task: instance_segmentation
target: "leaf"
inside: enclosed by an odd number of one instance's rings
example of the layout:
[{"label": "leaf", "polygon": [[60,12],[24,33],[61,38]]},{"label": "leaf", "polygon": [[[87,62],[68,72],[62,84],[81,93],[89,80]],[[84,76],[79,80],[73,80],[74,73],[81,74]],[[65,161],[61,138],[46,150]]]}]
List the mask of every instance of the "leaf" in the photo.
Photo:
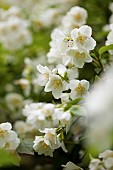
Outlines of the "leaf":
[{"label": "leaf", "polygon": [[79,116],[73,116],[73,118],[71,119],[66,127],[66,134],[67,134],[71,127],[74,122],[78,120]]},{"label": "leaf", "polygon": [[76,104],[84,98],[78,98],[72,101],[67,103],[68,104],[64,107],[64,111],[65,111],[69,110],[71,106]]},{"label": "leaf", "polygon": [[19,153],[23,153],[27,154],[34,155],[33,146],[33,139],[23,139],[25,140],[21,140],[20,146],[18,147],[18,151]]},{"label": "leaf", "polygon": [[80,116],[86,116],[87,114],[86,109],[84,107],[77,105],[73,106],[70,108],[70,112],[74,115],[73,116],[69,123],[66,127],[66,134],[67,134],[71,127],[74,122],[78,120],[79,117],[80,119]]},{"label": "leaf", "polygon": [[70,109],[70,111],[73,115],[80,116],[86,116],[87,115],[87,111],[86,110],[83,106],[75,105],[76,106],[72,106]]},{"label": "leaf", "polygon": [[5,150],[1,149],[0,152],[0,167],[4,167],[13,166],[11,165],[19,166],[20,165],[20,161],[21,159],[17,153],[15,152],[9,152]]},{"label": "leaf", "polygon": [[113,50],[113,44],[110,45],[101,47],[99,50],[99,55],[102,56],[102,54],[110,50]]}]

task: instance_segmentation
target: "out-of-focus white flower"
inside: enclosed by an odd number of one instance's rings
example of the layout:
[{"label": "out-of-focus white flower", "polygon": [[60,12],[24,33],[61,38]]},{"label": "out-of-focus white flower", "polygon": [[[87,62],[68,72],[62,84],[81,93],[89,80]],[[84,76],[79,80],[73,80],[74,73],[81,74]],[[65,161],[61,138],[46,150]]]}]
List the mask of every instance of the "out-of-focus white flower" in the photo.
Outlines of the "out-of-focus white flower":
[{"label": "out-of-focus white flower", "polygon": [[45,138],[40,136],[36,136],[35,138],[33,147],[36,152],[38,152],[39,155],[44,154],[46,156],[54,157],[53,156],[53,151],[55,150],[51,149],[51,144],[49,140],[45,139]]},{"label": "out-of-focus white flower", "polygon": [[49,80],[46,85],[44,91],[47,92],[53,91],[52,92],[53,96],[57,99],[59,99],[61,97],[62,91],[63,91],[65,87],[65,83],[63,83],[62,78],[61,80],[60,76],[57,75],[51,74],[49,78]]},{"label": "out-of-focus white flower", "polygon": [[84,66],[85,62],[89,63],[90,61],[91,63],[92,59],[88,52],[86,51],[82,52],[78,50],[76,50],[72,49],[68,51],[67,55],[69,55],[72,59],[74,65],[78,68],[82,68]]},{"label": "out-of-focus white flower", "polygon": [[92,31],[91,27],[86,25],[83,25],[85,26],[81,26],[78,30],[78,28],[73,29],[71,32],[71,36],[74,42],[74,46],[80,50],[82,51],[80,52],[87,51],[93,50],[96,45],[96,41],[91,37]]},{"label": "out-of-focus white flower", "polygon": [[59,118],[60,121],[62,125],[63,126],[69,125],[68,124],[72,117],[69,111],[65,111],[67,112],[62,113]]},{"label": "out-of-focus white flower", "polygon": [[71,90],[70,96],[72,100],[73,99],[74,99],[78,97],[83,97],[83,96],[88,94],[89,84],[89,82],[85,80],[80,80],[82,81],[76,80],[71,80],[69,86]]},{"label": "out-of-focus white flower", "polygon": [[73,29],[81,26],[85,24],[86,22],[87,17],[88,15],[86,10],[78,6],[74,6],[76,7],[72,7],[70,11],[65,15],[67,16],[64,16],[62,20],[62,24],[66,31],[67,32],[71,31]]},{"label": "out-of-focus white flower", "polygon": [[102,160],[104,164],[107,169],[112,169],[113,167],[113,151],[111,150],[108,150],[104,151],[104,152],[99,154],[99,158],[102,158]]},{"label": "out-of-focus white flower", "polygon": [[38,78],[38,82],[41,86],[45,86],[49,79],[49,77],[51,73],[51,72],[47,66],[43,66],[39,64],[38,66],[37,64],[37,70],[41,73]]},{"label": "out-of-focus white flower", "polygon": [[20,135],[25,133],[31,131],[32,128],[30,127],[32,126],[23,121],[16,121],[14,125],[14,128],[16,132]]},{"label": "out-of-focus white flower", "polygon": [[20,94],[16,93],[8,93],[5,97],[6,102],[8,107],[12,110],[16,109],[17,107],[18,109],[21,108],[23,105],[23,98]]},{"label": "out-of-focus white flower", "polygon": [[63,170],[81,170],[83,169],[79,167],[72,162],[69,161],[66,165],[62,165],[63,168],[64,166]]},{"label": "out-of-focus white flower", "polygon": [[109,9],[113,14],[113,3],[112,1],[109,5]]},{"label": "out-of-focus white flower", "polygon": [[101,79],[96,83],[94,85],[90,92],[90,96],[86,97],[85,106],[87,108],[88,114],[89,119],[90,119],[88,127],[88,132],[87,132],[89,137],[87,141],[88,145],[93,148],[95,147],[95,150],[97,150],[97,152],[101,152],[106,149],[110,148],[112,146],[112,142],[111,138],[112,134],[111,132],[113,121],[113,89],[112,91],[113,85],[113,77],[112,79],[113,70],[112,66],[111,68],[107,68],[106,74],[102,75],[102,79]]},{"label": "out-of-focus white flower", "polygon": [[97,159],[95,159],[93,158],[90,163],[89,166],[89,170],[105,170],[105,169],[101,160]]},{"label": "out-of-focus white flower", "polygon": [[44,105],[42,109],[43,114],[44,112],[45,117],[51,117],[54,113],[55,106],[51,103],[48,103]]},{"label": "out-of-focus white flower", "polygon": [[17,50],[21,48],[26,45],[30,45],[32,41],[32,38],[29,31],[28,30],[28,22],[25,20],[19,18],[15,16],[10,17],[7,21],[1,21],[0,24],[0,38],[1,38],[0,40],[4,47],[5,48],[9,50]]},{"label": "out-of-focus white flower", "polygon": [[62,62],[62,59],[64,55],[59,52],[57,48],[50,48],[50,50],[47,54],[48,61],[49,63],[53,63],[58,64]]},{"label": "out-of-focus white flower", "polygon": [[16,150],[16,149],[19,145],[20,141],[18,137],[17,136],[16,131],[15,133],[12,129],[11,131],[12,127],[12,125],[11,124],[7,122],[8,123],[1,123],[0,126],[0,148],[3,148],[9,150]]},{"label": "out-of-focus white flower", "polygon": [[32,103],[25,105],[25,106],[23,110],[23,115],[27,117],[28,116],[34,112],[38,110],[42,109],[42,108],[44,105],[44,103]]},{"label": "out-of-focus white flower", "polygon": [[[111,24],[110,27],[111,31],[109,33],[107,37],[106,45],[108,45],[113,44],[113,24]],[[110,54],[113,55],[113,50],[109,50]]]}]

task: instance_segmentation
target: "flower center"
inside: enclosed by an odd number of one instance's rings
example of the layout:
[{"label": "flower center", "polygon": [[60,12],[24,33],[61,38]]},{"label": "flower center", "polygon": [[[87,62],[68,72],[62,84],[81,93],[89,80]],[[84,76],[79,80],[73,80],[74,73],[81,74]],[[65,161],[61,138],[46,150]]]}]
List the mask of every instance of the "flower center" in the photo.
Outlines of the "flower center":
[{"label": "flower center", "polygon": [[55,136],[55,135],[49,132],[48,134],[49,140],[53,140]]},{"label": "flower center", "polygon": [[78,95],[80,95],[84,94],[85,90],[84,86],[83,86],[79,83],[77,87],[75,88],[75,92],[76,91]]},{"label": "flower center", "polygon": [[55,89],[61,87],[62,85],[62,84],[61,80],[54,80],[53,83],[53,85]]},{"label": "flower center", "polygon": [[5,145],[5,148],[8,149],[10,148],[10,143],[7,142]]},{"label": "flower center", "polygon": [[42,147],[45,149],[47,149],[48,145],[47,144],[43,142]]},{"label": "flower center", "polygon": [[70,37],[68,37],[64,39],[64,42],[67,42],[68,47],[71,47],[69,48],[73,47],[74,43],[72,38]]},{"label": "flower center", "polygon": [[81,59],[85,58],[85,53],[84,52],[82,53],[76,52],[75,55],[76,58]]},{"label": "flower center", "polygon": [[79,13],[75,15],[74,14],[74,18],[78,21],[80,21],[82,17],[80,13]]},{"label": "flower center", "polygon": [[77,42],[80,42],[78,43],[83,44],[87,38],[86,36],[79,33],[78,32]]},{"label": "flower center", "polygon": [[1,129],[0,130],[0,137],[3,137],[1,138],[5,137],[6,131],[5,131]]}]

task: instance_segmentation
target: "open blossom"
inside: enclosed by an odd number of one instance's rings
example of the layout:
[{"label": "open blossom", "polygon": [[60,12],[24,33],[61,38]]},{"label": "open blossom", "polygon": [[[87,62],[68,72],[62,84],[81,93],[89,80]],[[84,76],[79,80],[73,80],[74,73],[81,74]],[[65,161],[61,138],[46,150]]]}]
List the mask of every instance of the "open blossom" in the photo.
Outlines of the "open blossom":
[{"label": "open blossom", "polygon": [[0,148],[3,148],[9,150],[16,150],[16,149],[19,145],[20,141],[18,137],[17,136],[16,131],[15,133],[12,129],[11,131],[12,127],[11,124],[7,122],[8,123],[1,123],[0,126]]},{"label": "open blossom", "polygon": [[99,154],[99,158],[102,158],[104,165],[106,168],[107,169],[112,169],[113,167],[113,151],[111,150],[108,150],[104,151],[104,152]]},{"label": "open blossom", "polygon": [[69,49],[73,48],[74,44],[74,42],[72,38],[70,37],[72,36],[66,36],[64,32],[58,29],[57,28],[54,32],[54,36],[53,39],[55,36],[56,41],[57,42],[53,41],[54,44],[55,42],[58,49],[61,53],[66,53]]},{"label": "open blossom", "polygon": [[45,92],[49,92],[52,91],[53,96],[55,97],[53,98],[59,99],[61,97],[62,93],[62,92],[65,88],[65,84],[62,80],[60,76],[52,74],[51,75],[49,78],[49,80],[46,85],[44,90]]},{"label": "open blossom", "polygon": [[89,170],[105,170],[105,169],[101,160],[97,159],[95,159],[93,158],[90,163],[89,166]]},{"label": "open blossom", "polygon": [[44,154],[46,156],[54,157],[53,156],[53,151],[55,150],[51,149],[51,145],[50,141],[41,136],[36,136],[35,138],[33,147],[36,152],[38,152],[39,155]]},{"label": "open blossom", "polygon": [[85,62],[89,63],[90,61],[91,63],[92,59],[90,55],[87,51],[82,52],[78,50],[76,50],[72,49],[68,51],[67,55],[69,55],[72,59],[73,64],[78,68],[82,68],[84,66]]},{"label": "open blossom", "polygon": [[75,165],[73,162],[69,161],[66,165],[62,165],[63,168],[64,166],[63,170],[83,170],[83,169]]},{"label": "open blossom", "polygon": [[71,31],[71,36],[74,42],[74,46],[80,50],[82,51],[80,52],[84,51],[88,51],[93,50],[96,45],[96,41],[91,37],[92,31],[91,27],[86,25],[81,26],[80,28],[76,28]]},{"label": "open blossom", "polygon": [[43,66],[39,64],[38,66],[37,64],[37,70],[41,73],[38,78],[38,82],[41,86],[45,86],[45,85],[49,79],[49,77],[51,73],[51,72],[47,66]]},{"label": "open blossom", "polygon": [[53,149],[56,149],[60,147],[61,143],[60,145],[60,141],[59,138],[56,132],[56,128],[45,128],[44,130],[40,130],[40,132],[45,133],[44,138],[50,141],[51,145],[52,150]]},{"label": "open blossom", "polygon": [[69,85],[71,90],[71,94],[70,95],[71,99],[74,99],[78,97],[83,97],[83,96],[88,94],[89,84],[90,83],[86,80],[80,80],[82,81],[76,80],[72,80],[70,81],[70,85]]}]

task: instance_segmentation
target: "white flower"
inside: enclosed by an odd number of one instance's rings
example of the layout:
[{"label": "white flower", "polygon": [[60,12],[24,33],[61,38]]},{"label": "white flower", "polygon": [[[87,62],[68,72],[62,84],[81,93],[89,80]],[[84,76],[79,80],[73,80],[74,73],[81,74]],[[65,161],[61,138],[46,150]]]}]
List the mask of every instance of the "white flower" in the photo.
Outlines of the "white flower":
[{"label": "white flower", "polygon": [[0,126],[0,148],[3,148],[9,150],[16,150],[16,149],[19,145],[20,141],[19,138],[18,138],[16,133],[12,130],[10,129],[12,128],[11,124],[7,122],[8,123],[1,123]]},{"label": "white flower", "polygon": [[61,96],[62,92],[64,89],[65,85],[60,77],[60,76],[52,74],[51,75],[49,78],[49,80],[46,85],[44,90],[45,92],[49,92],[52,91],[52,93],[54,97],[54,98],[59,99]]},{"label": "white flower", "polygon": [[23,98],[20,94],[16,93],[8,93],[5,97],[6,102],[9,108],[9,109],[13,110],[17,108],[19,109],[20,108],[23,106]]},{"label": "white flower", "polygon": [[69,55],[72,59],[74,65],[78,68],[82,68],[84,66],[85,62],[89,63],[90,61],[91,63],[92,59],[87,51],[82,52],[78,50],[77,50],[72,49],[68,51],[67,55]]},{"label": "white flower", "polygon": [[69,86],[71,90],[71,94],[70,95],[71,99],[74,99],[78,97],[82,97],[87,94],[88,94],[89,84],[89,82],[85,80],[80,80],[82,81],[76,80],[71,80]]},{"label": "white flower", "polygon": [[56,133],[56,128],[45,128],[44,130],[40,130],[40,132],[45,133],[44,138],[45,139],[49,140],[51,144],[51,148],[54,149],[56,149],[60,147],[60,143],[59,138]]},{"label": "white flower", "polygon": [[55,31],[56,37],[55,35],[56,41],[56,45],[58,49],[61,53],[65,53],[74,46],[74,44],[73,39],[69,36],[67,36],[63,33],[65,32],[60,31],[62,30],[56,29]]},{"label": "white flower", "polygon": [[38,152],[39,155],[44,154],[46,156],[54,157],[53,156],[53,151],[55,150],[51,149],[51,144],[49,140],[45,139],[45,138],[40,136],[36,136],[35,138],[33,147],[36,152]]},{"label": "white flower", "polygon": [[74,47],[79,49],[80,50],[82,51],[80,52],[93,50],[96,45],[96,41],[91,37],[92,31],[91,27],[86,25],[83,25],[85,26],[81,26],[78,30],[78,28],[73,29],[71,32],[71,36],[74,42]]},{"label": "white flower", "polygon": [[98,159],[95,159],[93,158],[90,163],[89,166],[89,170],[105,170],[105,169],[102,165],[102,161]]},{"label": "white flower", "polygon": [[22,113],[23,113],[24,116],[28,117],[28,116],[36,111],[40,110],[40,108],[41,110],[44,105],[44,103],[31,103],[26,105],[25,106]]},{"label": "white flower", "polygon": [[81,170],[83,169],[77,166],[73,163],[69,161],[66,165],[62,165],[63,168],[64,166],[63,170]]},{"label": "white flower", "polygon": [[49,77],[51,73],[51,72],[47,66],[45,66],[45,67],[39,64],[38,66],[37,64],[37,70],[41,73],[38,78],[38,82],[41,86],[45,86],[45,85],[49,79]]},{"label": "white flower", "polygon": [[60,121],[62,126],[64,126],[68,125],[68,124],[71,119],[71,115],[69,111],[65,111],[67,112],[63,112],[60,116],[59,114],[59,121]]},{"label": "white flower", "polygon": [[111,150],[108,150],[104,151],[104,152],[99,154],[99,158],[102,158],[105,166],[108,170],[109,168],[112,169],[113,167],[113,151]]},{"label": "white flower", "polygon": [[63,19],[62,23],[63,25],[63,26],[67,27],[66,23],[67,24],[68,23],[70,25],[80,26],[85,24],[86,23],[87,15],[87,11],[85,9],[78,6],[74,6],[76,7],[72,7],[71,9]]},{"label": "white flower", "polygon": [[[113,24],[111,24],[110,27],[111,31],[109,33],[107,37],[106,45],[108,45],[113,44]],[[110,54],[113,55],[113,50],[109,50]]]},{"label": "white flower", "polygon": [[47,103],[49,104],[45,104],[42,109],[43,114],[44,112],[45,117],[47,117],[52,116],[52,115],[54,112],[55,107],[54,106],[52,103]]}]

